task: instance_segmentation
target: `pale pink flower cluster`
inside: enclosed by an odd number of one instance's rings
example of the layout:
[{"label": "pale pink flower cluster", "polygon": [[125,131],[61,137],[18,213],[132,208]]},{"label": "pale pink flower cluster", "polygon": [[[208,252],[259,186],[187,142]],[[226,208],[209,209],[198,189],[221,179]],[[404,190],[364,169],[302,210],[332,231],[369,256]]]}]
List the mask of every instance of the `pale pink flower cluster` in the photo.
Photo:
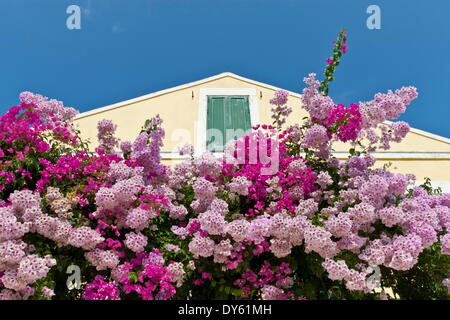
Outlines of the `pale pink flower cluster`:
[{"label": "pale pink flower cluster", "polygon": [[188,246],[189,247],[189,251],[193,253],[194,258],[203,257],[208,257],[213,255],[214,253],[215,242],[211,239],[208,237],[204,237],[199,235],[195,235],[190,242]]},{"label": "pale pink flower cluster", "polygon": [[173,205],[173,204],[169,206],[169,216],[173,219],[178,219],[182,220],[188,213],[188,211],[186,207],[181,205]]},{"label": "pale pink flower cluster", "polygon": [[321,264],[328,273],[329,278],[332,280],[344,280],[346,285],[347,289],[352,290],[356,290],[363,291],[367,289],[367,284],[366,277],[364,272],[359,272],[348,267],[344,260],[335,261],[331,259],[327,259]]},{"label": "pale pink flower cluster", "polygon": [[54,291],[46,286],[44,286],[41,290],[41,291],[45,296],[50,297],[51,297],[55,295]]},{"label": "pale pink flower cluster", "polygon": [[144,186],[144,182],[142,176],[138,175],[135,175],[130,178],[117,181],[111,188],[103,187],[99,189],[95,196],[95,200],[98,210],[112,210],[118,207],[129,207],[132,202],[136,199],[136,195]]},{"label": "pale pink flower cluster", "polygon": [[43,258],[33,254],[29,254],[22,258],[18,264],[5,270],[3,275],[0,279],[3,284],[5,288],[13,290],[19,292],[27,288],[28,285],[32,284],[39,279],[44,278],[50,270],[52,266],[56,265],[56,260],[47,255]]},{"label": "pale pink flower cluster", "polygon": [[196,176],[202,177],[203,176],[208,175],[213,178],[217,178],[220,174],[222,170],[222,160],[215,157],[213,153],[210,152],[206,152],[201,155],[197,157],[193,160],[193,168],[192,166],[193,174]]},{"label": "pale pink flower cluster", "polygon": [[443,254],[450,255],[450,233],[447,233],[440,238],[441,244],[441,250]]},{"label": "pale pink flower cluster", "polygon": [[195,197],[200,200],[212,202],[214,198],[217,191],[217,187],[213,185],[213,183],[209,181],[204,178],[200,177],[195,182],[193,186]]},{"label": "pale pink flower cluster", "polygon": [[133,143],[129,141],[122,141],[119,146],[121,150],[124,155],[129,155],[133,150]]},{"label": "pale pink flower cluster", "polygon": [[82,248],[86,250],[91,250],[95,248],[99,244],[105,240],[97,231],[85,226],[73,229],[72,229],[68,236],[68,243],[73,246]]},{"label": "pale pink flower cluster", "polygon": [[28,105],[32,105],[39,115],[39,117],[45,126],[46,134],[50,134],[53,139],[66,143],[70,143],[77,146],[78,140],[75,129],[72,123],[73,119],[79,113],[76,109],[69,107],[64,107],[63,102],[53,99],[50,100],[46,97],[26,91],[21,93],[19,97],[22,103]]},{"label": "pale pink flower cluster", "polygon": [[136,176],[142,176],[143,174],[143,167],[137,167],[133,168],[129,166],[123,161],[118,162],[114,161],[110,164],[108,172],[109,177],[115,181],[119,181],[126,180],[132,178]]},{"label": "pale pink flower cluster", "polygon": [[304,231],[305,245],[305,252],[307,253],[313,251],[317,252],[321,256],[324,258],[330,258],[334,256],[338,251],[337,244],[331,239],[332,235],[331,233],[327,231],[323,228],[316,226],[311,226]]},{"label": "pale pink flower cluster", "polygon": [[333,181],[329,173],[325,171],[321,171],[317,177],[317,184],[323,189],[327,189],[325,188],[333,183]]},{"label": "pale pink flower cluster", "polygon": [[26,299],[18,292],[8,289],[4,289],[0,291],[0,300],[19,300]]},{"label": "pale pink flower cluster", "polygon": [[[390,148],[390,142],[401,142],[409,131],[409,125],[405,122],[401,121],[392,123],[385,122],[386,119],[390,120],[397,119],[400,115],[406,111],[406,106],[410,104],[412,100],[416,99],[418,95],[417,91],[415,87],[403,87],[393,92],[389,90],[387,94],[380,93],[376,94],[374,100],[367,102],[360,103],[360,112],[362,116],[362,126],[364,130],[362,134],[370,141],[371,146],[368,151],[375,151],[377,147],[375,144],[379,143],[378,147],[386,150]],[[379,128],[382,135],[378,136],[373,129]]]},{"label": "pale pink flower cluster", "polygon": [[341,238],[345,237],[350,234],[351,230],[352,230],[353,224],[349,214],[345,212],[342,212],[335,216],[330,216],[327,220],[325,224],[326,228],[332,235],[336,237]]},{"label": "pale pink flower cluster", "polygon": [[182,286],[184,282],[184,278],[185,272],[183,266],[183,264],[179,262],[173,262],[167,266],[167,268],[170,272],[173,282],[175,282],[177,288]]},{"label": "pale pink flower cluster", "polygon": [[229,186],[230,190],[238,194],[238,195],[247,196],[248,194],[248,189],[252,184],[246,177],[242,176],[237,176],[233,178],[232,182],[230,182],[228,186]]},{"label": "pale pink flower cluster", "polygon": [[190,144],[185,144],[179,148],[179,154],[182,156],[187,155],[191,157],[193,157],[194,153],[194,147]]},{"label": "pale pink flower cluster", "polygon": [[0,241],[5,241],[15,239],[20,239],[23,235],[29,231],[31,226],[31,222],[20,222],[14,214],[14,211],[9,207],[0,207]]},{"label": "pale pink flower cluster", "polygon": [[222,240],[217,244],[215,245],[214,250],[214,262],[217,263],[225,263],[231,254],[233,250],[233,247],[229,238],[224,240]]},{"label": "pale pink flower cluster", "polygon": [[390,120],[398,118],[403,113],[406,111],[406,106],[411,103],[412,100],[416,99],[418,95],[416,87],[403,87],[394,92],[390,90],[385,94],[381,93],[377,93],[372,101],[367,102],[360,104],[360,111],[363,117],[363,121],[362,126],[365,128],[374,128],[387,119]]},{"label": "pale pink flower cluster", "polygon": [[320,83],[316,78],[316,73],[310,73],[308,77],[304,78],[304,82],[309,86],[303,89],[302,102],[302,106],[305,110],[309,112],[311,118],[317,119],[323,121],[326,119],[334,104],[333,100],[329,96],[325,96],[321,94],[318,90]]},{"label": "pale pink flower cluster", "polygon": [[89,252],[85,253],[85,257],[88,262],[95,266],[98,271],[103,270],[109,269],[113,269],[118,266],[120,262],[119,258],[116,253],[111,250],[102,250],[97,248]]},{"label": "pale pink flower cluster", "polygon": [[59,218],[64,219],[69,219],[72,217],[72,213],[68,211],[70,211],[76,203],[76,202],[72,200],[67,198],[62,194],[58,188],[49,187],[45,197],[51,208],[53,212],[55,212]]},{"label": "pale pink flower cluster", "polygon": [[295,211],[296,214],[299,215],[311,216],[318,211],[318,203],[313,199],[308,199],[306,200],[300,200],[298,205]]},{"label": "pale pink flower cluster", "polygon": [[327,129],[323,126],[318,124],[314,124],[313,126],[306,131],[301,143],[302,148],[310,148],[315,149],[326,150],[328,147],[330,139]]},{"label": "pale pink flower cluster", "polygon": [[227,222],[225,221],[224,217],[221,213],[214,210],[208,210],[204,212],[201,212],[198,216],[198,220],[200,224],[202,229],[212,235],[219,235],[225,232],[227,226]]},{"label": "pale pink flower cluster", "polygon": [[271,244],[270,249],[274,256],[278,258],[282,258],[287,256],[291,253],[292,245],[288,240],[284,239],[282,239],[274,238],[270,240]]},{"label": "pale pink flower cluster", "polygon": [[148,241],[147,237],[141,233],[138,233],[130,232],[125,235],[126,238],[124,242],[126,247],[130,249],[132,251],[136,253],[143,252]]},{"label": "pale pink flower cluster", "polygon": [[126,264],[120,264],[111,270],[111,280],[112,278],[115,282],[119,282],[120,280],[128,278],[129,275],[131,271],[130,270],[127,266]]},{"label": "pale pink flower cluster", "polygon": [[281,297],[285,294],[284,290],[272,285],[264,285],[262,289],[262,296],[263,300],[280,300]]},{"label": "pale pink flower cluster", "polygon": [[177,252],[181,250],[179,246],[172,244],[168,244],[164,246],[164,249],[168,251],[172,251]]},{"label": "pale pink flower cluster", "polygon": [[449,278],[445,278],[442,282],[443,285],[446,286],[449,291],[450,291],[450,280]]},{"label": "pale pink flower cluster", "polygon": [[[397,119],[406,110],[406,106],[410,104],[412,100],[416,99],[418,95],[415,87],[404,87],[393,92],[389,90],[386,94],[380,93],[376,94],[373,100],[366,102],[361,102],[356,110],[360,118],[360,123],[357,127],[359,132],[351,132],[352,140],[356,140],[360,138],[366,138],[369,142],[368,151],[372,152],[379,148],[386,150],[390,148],[390,142],[401,142],[410,130],[409,125],[405,122],[401,121],[392,123],[385,121]],[[326,121],[335,106],[331,98],[322,94],[318,90],[320,82],[314,78],[317,76],[313,73],[303,80],[309,86],[303,90],[302,101],[302,107],[309,112],[311,119],[302,139],[301,138],[302,147],[307,148],[317,149],[316,155],[327,159],[330,155],[332,135],[325,126]],[[341,125],[340,129],[347,128],[346,125]],[[338,132],[337,136],[343,133]]]},{"label": "pale pink flower cluster", "polygon": [[119,142],[117,138],[114,135],[117,127],[111,120],[107,119],[103,119],[98,122],[97,127],[98,132],[97,137],[99,145],[99,148],[103,149],[107,154],[113,153]]},{"label": "pale pink flower cluster", "polygon": [[[10,196],[11,206],[0,208],[0,270],[3,274],[0,279],[6,289],[1,292],[2,298],[21,298],[25,299],[33,293],[34,289],[30,287],[34,282],[46,276],[50,269],[57,262],[50,256],[41,257],[32,253],[35,248],[20,240],[27,232],[36,232],[53,241],[59,246],[71,245],[83,248],[87,250],[91,249],[104,240],[96,231],[88,227],[73,229],[65,217],[53,217],[43,213],[40,208],[41,200],[39,194],[27,190],[13,191]],[[58,189],[49,187],[49,192],[45,198],[51,204],[62,199],[66,199]],[[65,211],[64,206],[51,205],[52,209],[61,216]]]},{"label": "pale pink flower cluster", "polygon": [[136,230],[137,231],[141,231],[146,228],[149,224],[149,220],[155,216],[155,212],[148,210],[138,207],[139,208],[134,208],[129,211],[126,217],[125,224],[128,227]]},{"label": "pale pink flower cluster", "polygon": [[395,225],[400,224],[404,221],[406,215],[405,214],[401,208],[393,206],[389,207],[383,208],[378,211],[379,218],[381,219],[382,223],[388,227],[391,227]]},{"label": "pale pink flower cluster", "polygon": [[27,248],[27,244],[20,240],[8,240],[0,243],[0,269],[4,269],[19,263],[26,255],[25,249]]},{"label": "pale pink flower cluster", "polygon": [[161,267],[165,265],[165,261],[163,255],[163,254],[156,250],[152,250],[152,252],[148,253],[148,254],[142,261],[142,265],[151,264],[155,265],[156,266]]},{"label": "pale pink flower cluster", "polygon": [[239,242],[241,242],[245,240],[249,233],[249,231],[251,223],[244,219],[238,219],[231,222],[227,225],[227,233],[232,237],[234,241]]},{"label": "pale pink flower cluster", "polygon": [[277,90],[275,93],[275,97],[270,100],[269,103],[276,106],[271,109],[272,113],[272,117],[274,120],[274,124],[275,124],[279,127],[281,127],[286,121],[286,119],[292,111],[292,108],[286,105],[290,93],[284,90]]},{"label": "pale pink flower cluster", "polygon": [[157,115],[148,122],[145,131],[139,134],[133,144],[133,151],[130,157],[137,160],[143,168],[144,176],[145,174],[146,183],[155,178],[161,177],[166,172],[166,167],[161,164],[161,158],[160,149],[163,145],[163,139],[165,135],[165,131],[161,126],[163,120]]},{"label": "pale pink flower cluster", "polygon": [[73,119],[78,113],[76,109],[69,107],[64,107],[63,102],[53,99],[49,99],[44,96],[26,91],[27,92],[22,92],[19,96],[19,98],[23,103],[36,105],[38,110],[41,114],[44,119],[49,120],[55,118],[60,121],[69,121]]},{"label": "pale pink flower cluster", "polygon": [[265,241],[266,238],[270,236],[272,228],[271,227],[271,221],[269,217],[267,216],[260,216],[253,220],[252,220],[248,229],[248,235],[243,238],[248,237],[248,239],[252,241],[256,244],[260,244],[261,242]]}]

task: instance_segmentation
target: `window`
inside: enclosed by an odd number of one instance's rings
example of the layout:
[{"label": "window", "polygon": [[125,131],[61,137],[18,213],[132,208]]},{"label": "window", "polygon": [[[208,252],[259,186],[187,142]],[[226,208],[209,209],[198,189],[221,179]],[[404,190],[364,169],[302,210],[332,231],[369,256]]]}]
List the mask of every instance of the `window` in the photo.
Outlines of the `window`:
[{"label": "window", "polygon": [[207,95],[207,115],[206,150],[214,152],[223,152],[225,146],[228,141],[238,139],[250,132],[251,128],[251,124],[249,102],[249,96],[211,96]]},{"label": "window", "polygon": [[[226,135],[222,135],[222,139],[213,137],[213,134],[207,134],[208,130],[208,109],[210,109],[210,113],[211,122],[209,126],[211,129],[211,133],[216,132],[216,133],[225,131],[225,110],[232,111],[233,105],[242,104],[242,110],[249,109],[249,115],[244,116],[249,118],[250,125],[246,124],[245,129],[251,130],[252,127],[260,123],[259,116],[259,99],[256,88],[218,88],[212,87],[210,88],[200,88],[199,93],[198,116],[195,125],[195,155],[199,156],[208,150],[215,151],[218,156],[221,153],[225,142],[228,141]],[[237,117],[233,114],[238,114],[238,112],[226,112],[232,119]],[[219,122],[212,119],[218,118],[221,113],[223,116],[223,120]],[[223,104],[223,113],[213,111],[220,109]],[[215,122],[223,123],[223,129],[216,124]],[[216,113],[216,117],[211,116],[211,112]],[[209,108],[212,104],[213,107]],[[239,108],[234,108],[235,110]]]}]

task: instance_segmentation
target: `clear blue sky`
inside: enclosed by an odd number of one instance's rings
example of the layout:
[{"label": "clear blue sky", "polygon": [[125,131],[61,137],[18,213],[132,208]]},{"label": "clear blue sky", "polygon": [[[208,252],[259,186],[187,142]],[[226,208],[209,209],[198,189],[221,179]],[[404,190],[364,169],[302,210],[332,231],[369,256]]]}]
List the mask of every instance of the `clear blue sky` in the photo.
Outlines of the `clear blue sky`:
[{"label": "clear blue sky", "polygon": [[[17,103],[20,91],[28,90],[62,100],[68,105],[83,111],[103,106],[227,71],[297,92],[303,88],[302,78],[310,72],[322,73],[325,61],[331,51],[331,43],[341,27],[347,27],[349,51],[339,69],[329,92],[336,102],[346,104],[371,99],[374,93],[407,85],[417,86],[420,95],[402,118],[414,127],[450,138],[450,0],[413,1],[407,0],[313,0],[44,0],[0,0],[0,112]],[[71,4],[79,5],[82,10],[81,30],[66,29],[67,7]],[[371,3],[381,7],[381,30],[369,30],[366,26],[367,8]]]}]

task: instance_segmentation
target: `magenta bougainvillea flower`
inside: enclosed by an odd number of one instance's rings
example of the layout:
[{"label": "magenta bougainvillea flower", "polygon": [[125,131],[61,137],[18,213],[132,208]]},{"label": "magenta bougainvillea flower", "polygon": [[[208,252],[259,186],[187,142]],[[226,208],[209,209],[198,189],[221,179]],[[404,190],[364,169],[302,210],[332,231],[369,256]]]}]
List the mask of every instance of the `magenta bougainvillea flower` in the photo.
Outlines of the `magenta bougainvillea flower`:
[{"label": "magenta bougainvillea flower", "polygon": [[[10,109],[0,120],[0,299],[53,299],[64,298],[97,300],[140,299],[329,299],[385,299],[373,286],[373,270],[379,268],[380,283],[404,298],[420,297],[421,288],[432,288],[425,293],[429,299],[448,296],[450,194],[441,194],[426,184],[416,187],[414,175],[393,173],[386,168],[374,168],[375,160],[371,153],[402,141],[410,129],[406,122],[384,122],[397,119],[417,96],[417,88],[411,87],[376,94],[373,100],[347,106],[337,104],[320,90],[321,83],[311,74],[304,80],[307,86],[303,91],[302,106],[308,117],[282,129],[291,112],[286,91],[277,91],[271,101],[274,123],[257,125],[248,135],[227,145],[222,158],[210,153],[195,156],[192,146],[182,146],[179,152],[190,157],[171,167],[160,162],[164,135],[162,119],[156,116],[148,120],[134,141],[121,142],[114,136],[116,127],[109,119],[98,123],[99,146],[92,152],[71,123],[76,111],[57,101],[27,92],[20,96],[21,104]],[[67,278],[66,269],[77,265],[82,276],[78,289],[69,290],[61,280]],[[332,156],[333,142],[338,141],[351,143],[348,160],[338,160]],[[414,291],[406,290],[411,278],[425,282]],[[341,50],[347,51],[343,38]]]}]

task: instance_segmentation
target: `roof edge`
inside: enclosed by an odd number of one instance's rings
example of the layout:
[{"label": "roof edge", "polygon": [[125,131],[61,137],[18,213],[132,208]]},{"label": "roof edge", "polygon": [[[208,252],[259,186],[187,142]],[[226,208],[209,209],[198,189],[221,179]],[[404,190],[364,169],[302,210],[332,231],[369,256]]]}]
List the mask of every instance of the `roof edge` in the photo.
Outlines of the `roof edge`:
[{"label": "roof edge", "polygon": [[[76,120],[107,111],[115,109],[126,106],[130,104],[143,101],[148,99],[166,94],[199,85],[205,83],[220,79],[226,77],[230,77],[246,82],[270,89],[275,90],[284,90],[284,89],[260,82],[240,76],[230,72],[223,72],[223,73],[202,79],[177,86],[165,89],[141,96],[109,105],[103,107],[97,108],[78,114],[74,119]],[[301,98],[301,94],[296,93],[291,91],[285,90],[289,92],[289,95]]]}]

